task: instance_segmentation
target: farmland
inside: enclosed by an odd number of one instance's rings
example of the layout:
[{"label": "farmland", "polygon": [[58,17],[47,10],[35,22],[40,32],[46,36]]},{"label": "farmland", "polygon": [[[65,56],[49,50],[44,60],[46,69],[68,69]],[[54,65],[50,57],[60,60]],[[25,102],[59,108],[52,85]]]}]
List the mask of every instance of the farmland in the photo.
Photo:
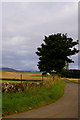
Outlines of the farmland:
[{"label": "farmland", "polygon": [[[0,79],[3,79],[3,83],[4,81],[15,82],[20,82],[22,78],[23,82],[25,80],[26,81],[31,80],[35,81],[33,80],[37,81],[38,80],[42,80],[42,78],[41,73],[37,72],[23,72],[9,71],[0,71]],[[80,82],[80,79],[70,78],[60,78],[63,80],[64,79],[69,80],[74,82],[78,82],[76,83]],[[44,77],[44,79],[47,79],[47,77]],[[50,76],[49,79],[51,78]]]},{"label": "farmland", "polygon": [[4,80],[11,81],[9,80],[13,79],[13,82],[16,78],[18,83],[18,80],[22,80],[20,79],[25,80],[41,80],[42,78],[41,77],[41,73],[37,73],[27,72],[22,72],[8,71],[3,71],[1,72],[0,70],[0,79],[3,79],[4,82]]},{"label": "farmland", "polygon": [[61,78],[62,80],[66,80],[73,83],[80,84],[80,79],[75,78],[77,79],[73,78]]}]

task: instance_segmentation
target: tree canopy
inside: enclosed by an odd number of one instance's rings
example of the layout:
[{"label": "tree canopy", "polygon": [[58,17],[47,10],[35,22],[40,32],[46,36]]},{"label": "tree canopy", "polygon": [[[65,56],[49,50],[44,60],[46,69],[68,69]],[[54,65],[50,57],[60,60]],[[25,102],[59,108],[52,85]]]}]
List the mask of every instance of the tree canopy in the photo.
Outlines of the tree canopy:
[{"label": "tree canopy", "polygon": [[74,55],[80,51],[78,50],[74,47],[74,46],[78,44],[78,40],[76,41],[75,41],[71,38],[67,37],[67,34],[56,33],[58,34],[54,34],[47,36],[45,36],[45,37],[42,44],[41,43],[41,47],[38,47],[37,50],[36,54],[39,56],[39,60],[38,65],[37,65],[41,72],[49,72],[49,73],[54,70],[55,70],[55,71],[60,73],[64,67],[66,63],[70,63],[75,62],[70,58],[73,54]]}]

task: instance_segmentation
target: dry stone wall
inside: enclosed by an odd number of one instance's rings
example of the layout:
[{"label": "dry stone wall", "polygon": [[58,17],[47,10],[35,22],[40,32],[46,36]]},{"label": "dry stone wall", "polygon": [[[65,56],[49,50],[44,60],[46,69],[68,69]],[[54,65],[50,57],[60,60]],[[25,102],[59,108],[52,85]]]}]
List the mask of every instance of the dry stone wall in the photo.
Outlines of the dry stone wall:
[{"label": "dry stone wall", "polygon": [[40,82],[28,83],[15,83],[6,82],[2,83],[2,92],[18,92],[16,91],[21,92],[26,89],[27,90],[29,90],[31,88],[38,87],[42,85],[44,83]]}]

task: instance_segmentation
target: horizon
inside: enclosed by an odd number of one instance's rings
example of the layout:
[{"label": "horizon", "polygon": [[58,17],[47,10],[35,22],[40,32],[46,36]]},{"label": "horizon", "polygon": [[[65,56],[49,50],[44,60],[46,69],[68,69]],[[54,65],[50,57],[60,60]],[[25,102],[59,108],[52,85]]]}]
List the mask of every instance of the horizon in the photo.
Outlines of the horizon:
[{"label": "horizon", "polygon": [[[12,68],[10,67],[3,67],[1,68],[0,69],[0,70],[5,69],[3,70],[8,69],[12,69],[16,71],[20,71],[33,72],[41,72],[38,70],[30,70],[24,69],[26,70]],[[80,69],[76,69],[78,68],[74,69],[68,69],[71,70],[80,70]]]}]

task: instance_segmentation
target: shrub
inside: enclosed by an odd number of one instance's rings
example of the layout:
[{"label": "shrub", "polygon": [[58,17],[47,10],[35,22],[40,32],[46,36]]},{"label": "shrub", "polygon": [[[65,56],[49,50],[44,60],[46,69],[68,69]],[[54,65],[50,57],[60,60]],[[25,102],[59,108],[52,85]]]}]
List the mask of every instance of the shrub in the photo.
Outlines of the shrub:
[{"label": "shrub", "polygon": [[62,71],[61,76],[61,77],[72,78],[80,78],[80,70],[73,69],[67,70],[66,69]]}]

